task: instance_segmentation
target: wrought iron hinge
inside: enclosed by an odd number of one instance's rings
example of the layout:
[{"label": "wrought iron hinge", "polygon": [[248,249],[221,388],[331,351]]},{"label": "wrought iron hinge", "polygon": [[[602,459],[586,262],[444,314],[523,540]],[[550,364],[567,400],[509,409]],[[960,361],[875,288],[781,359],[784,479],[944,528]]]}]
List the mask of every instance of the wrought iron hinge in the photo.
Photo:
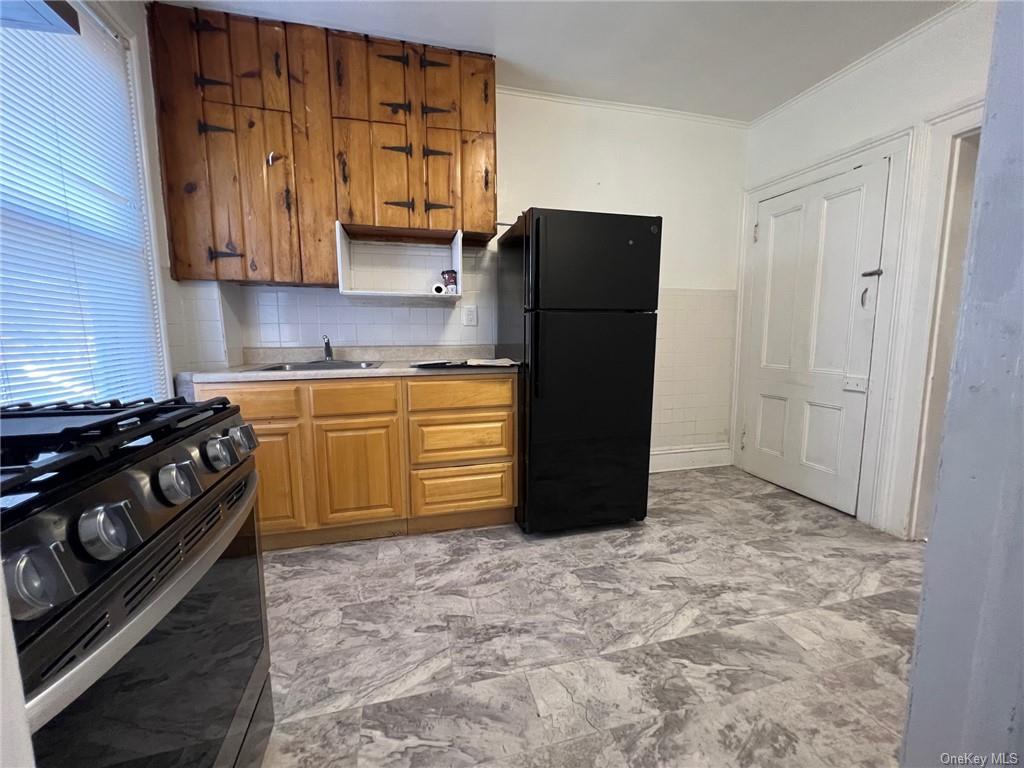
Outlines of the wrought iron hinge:
[{"label": "wrought iron hinge", "polygon": [[454,207],[452,204],[434,203],[427,200],[424,207],[427,212],[432,210],[443,209],[451,209]]},{"label": "wrought iron hinge", "polygon": [[393,151],[405,154],[411,157],[413,153],[412,142],[406,145],[386,145],[382,146],[383,150]]},{"label": "wrought iron hinge", "polygon": [[231,86],[230,82],[220,80],[206,77],[200,74],[195,74],[194,79],[196,87],[202,87],[214,85],[221,86]]},{"label": "wrought iron hinge", "polygon": [[392,114],[398,114],[399,111],[411,112],[412,108],[411,102],[407,101],[408,102],[379,102],[381,105],[389,108]]},{"label": "wrought iron hinge", "polygon": [[340,88],[343,84],[344,78],[344,73],[342,61],[339,59],[335,59],[335,74],[336,86]]},{"label": "wrought iron hinge", "polygon": [[758,242],[759,230],[759,223],[755,223],[753,230],[753,242],[756,243]]},{"label": "wrought iron hinge", "polygon": [[227,28],[214,25],[208,19],[201,19],[191,25],[195,32],[228,32]]},{"label": "wrought iron hinge", "polygon": [[290,188],[286,186],[284,192],[284,206],[286,211],[290,214],[292,210],[292,192]]},{"label": "wrought iron hinge", "polygon": [[485,191],[489,191],[490,179],[490,172],[489,168],[485,167],[484,172],[484,187]]},{"label": "wrought iron hinge", "polygon": [[219,132],[234,132],[234,129],[216,125],[210,124],[200,120],[197,125],[198,132],[201,134]]},{"label": "wrought iron hinge", "polygon": [[420,57],[420,66],[423,70],[429,67],[451,67],[449,63],[437,60],[433,60],[421,54]]},{"label": "wrought iron hinge", "polygon": [[346,153],[342,151],[337,153],[337,158],[339,166],[339,170],[343,184],[347,185],[349,182],[349,170]]},{"label": "wrought iron hinge", "polygon": [[212,247],[208,247],[208,256],[211,261],[222,258],[244,258],[246,254],[233,251],[224,251],[214,250]]},{"label": "wrought iron hinge", "polygon": [[435,107],[424,103],[421,106],[421,112],[424,116],[426,115],[440,113],[448,113],[454,111],[452,108]]},{"label": "wrought iron hinge", "polygon": [[405,201],[384,201],[384,204],[391,206],[405,208],[411,211],[415,210],[415,200],[407,200]]},{"label": "wrought iron hinge", "polygon": [[407,52],[400,55],[392,54],[377,54],[380,58],[401,63],[403,66],[408,67],[409,61],[409,57]]},{"label": "wrought iron hinge", "polygon": [[453,153],[449,151],[434,149],[424,145],[422,152],[424,157],[437,156],[451,156]]},{"label": "wrought iron hinge", "polygon": [[490,88],[488,79],[485,79],[483,83],[483,98],[484,104],[489,104],[489,94]]},{"label": "wrought iron hinge", "polygon": [[275,76],[279,78],[282,76],[281,59],[281,55],[279,51],[275,51],[273,55],[274,68]]}]

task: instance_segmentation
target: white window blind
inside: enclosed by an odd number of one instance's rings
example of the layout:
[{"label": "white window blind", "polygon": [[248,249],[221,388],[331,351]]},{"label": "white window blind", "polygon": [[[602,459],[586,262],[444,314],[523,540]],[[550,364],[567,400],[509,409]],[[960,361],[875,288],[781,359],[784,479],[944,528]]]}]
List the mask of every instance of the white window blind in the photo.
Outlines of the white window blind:
[{"label": "white window blind", "polygon": [[137,126],[126,49],[94,21],[82,13],[80,35],[0,28],[0,363],[0,403],[124,399],[167,394],[153,260],[148,242]]}]

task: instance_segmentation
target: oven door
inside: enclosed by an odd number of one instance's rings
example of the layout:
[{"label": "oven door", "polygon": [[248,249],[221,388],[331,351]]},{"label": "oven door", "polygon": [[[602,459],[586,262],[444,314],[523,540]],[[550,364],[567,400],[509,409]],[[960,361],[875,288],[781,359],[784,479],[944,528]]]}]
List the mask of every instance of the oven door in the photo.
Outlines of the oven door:
[{"label": "oven door", "polygon": [[[220,504],[221,521],[210,529],[207,540],[183,558],[135,616],[48,688],[29,698],[27,706],[33,728],[46,721],[32,736],[38,766],[145,766],[153,768],[164,766],[234,766],[258,705],[263,713],[269,704],[269,690],[261,697],[270,670],[261,564],[255,517],[256,472],[250,468],[243,485],[234,480],[213,504]],[[206,503],[192,514],[208,519],[214,507]],[[161,546],[168,548],[175,537],[161,541]]]}]

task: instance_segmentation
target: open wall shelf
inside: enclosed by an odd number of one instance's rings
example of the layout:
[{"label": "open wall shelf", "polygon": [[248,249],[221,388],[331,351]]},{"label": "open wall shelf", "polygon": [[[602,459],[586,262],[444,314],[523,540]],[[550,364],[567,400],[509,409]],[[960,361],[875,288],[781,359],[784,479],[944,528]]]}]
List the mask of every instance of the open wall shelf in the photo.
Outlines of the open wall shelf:
[{"label": "open wall shelf", "polygon": [[[456,302],[462,295],[463,273],[462,252],[463,234],[461,230],[456,231],[449,245],[352,241],[341,223],[336,221],[336,240],[340,294],[353,297],[368,297],[431,299],[443,302]],[[441,271],[449,269],[456,271],[456,293],[435,293],[431,286],[442,282]]]}]

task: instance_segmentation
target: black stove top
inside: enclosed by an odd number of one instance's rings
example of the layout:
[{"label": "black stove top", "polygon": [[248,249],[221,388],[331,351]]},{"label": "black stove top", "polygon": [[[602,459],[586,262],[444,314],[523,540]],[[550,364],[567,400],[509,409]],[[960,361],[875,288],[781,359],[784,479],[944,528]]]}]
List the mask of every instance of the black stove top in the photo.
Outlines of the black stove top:
[{"label": "black stove top", "polygon": [[222,417],[238,410],[223,397],[193,404],[179,397],[158,401],[149,398],[128,402],[118,400],[50,403],[43,405],[17,404],[0,407],[0,512],[3,526],[9,524],[12,510],[32,506],[45,496],[84,479],[113,473],[145,452],[156,450],[212,417]]}]

